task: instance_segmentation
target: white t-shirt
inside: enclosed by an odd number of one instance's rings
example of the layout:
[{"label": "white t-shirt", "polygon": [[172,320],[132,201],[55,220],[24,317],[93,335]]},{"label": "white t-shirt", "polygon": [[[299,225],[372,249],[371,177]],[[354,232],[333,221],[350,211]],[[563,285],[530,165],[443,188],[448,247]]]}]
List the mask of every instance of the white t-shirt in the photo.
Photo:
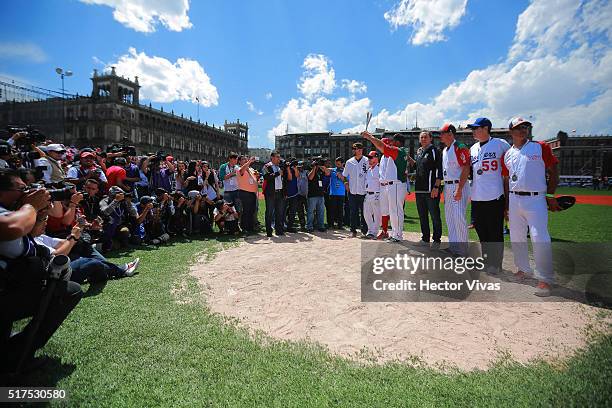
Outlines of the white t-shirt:
[{"label": "white t-shirt", "polygon": [[62,240],[57,238],[51,237],[44,234],[33,238],[35,239],[34,240],[37,244],[45,246],[49,249],[52,256],[55,252],[55,248]]},{"label": "white t-shirt", "polygon": [[[229,192],[238,190],[237,176],[236,175],[224,180],[223,179],[223,183],[224,191]],[[235,165],[233,167],[228,164],[226,164],[226,171],[225,176],[233,171],[237,174],[241,166]]]},{"label": "white t-shirt", "polygon": [[473,174],[473,178],[471,194],[472,201],[490,201],[499,198],[503,193],[502,162],[504,154],[511,146],[504,140],[497,138],[491,138],[484,145],[479,142],[475,143],[470,149],[471,163]]},{"label": "white t-shirt", "polygon": [[366,175],[369,166],[368,163],[368,159],[363,155],[359,161],[354,157],[348,160],[342,173],[344,177],[348,177],[350,194],[365,195]]},{"label": "white t-shirt", "polygon": [[370,166],[367,171],[366,178],[366,192],[380,192],[380,183],[379,166],[377,165],[372,168]]}]

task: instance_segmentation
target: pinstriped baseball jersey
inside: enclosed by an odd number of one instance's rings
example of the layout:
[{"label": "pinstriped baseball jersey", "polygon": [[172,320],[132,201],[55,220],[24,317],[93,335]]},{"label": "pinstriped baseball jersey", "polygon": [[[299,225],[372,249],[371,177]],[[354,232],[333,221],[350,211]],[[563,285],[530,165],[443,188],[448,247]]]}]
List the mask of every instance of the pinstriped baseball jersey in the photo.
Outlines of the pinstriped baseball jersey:
[{"label": "pinstriped baseball jersey", "polygon": [[558,160],[553,154],[550,146],[544,142],[534,142],[529,140],[520,147],[512,146],[505,154],[503,158],[503,175],[509,177],[509,191],[534,192],[545,192],[547,188],[545,169],[557,164]]},{"label": "pinstriped baseball jersey", "polygon": [[442,154],[443,178],[446,181],[455,181],[460,179],[463,166],[470,164],[470,153],[468,149],[464,144],[460,144],[455,141],[450,147],[445,147]]}]

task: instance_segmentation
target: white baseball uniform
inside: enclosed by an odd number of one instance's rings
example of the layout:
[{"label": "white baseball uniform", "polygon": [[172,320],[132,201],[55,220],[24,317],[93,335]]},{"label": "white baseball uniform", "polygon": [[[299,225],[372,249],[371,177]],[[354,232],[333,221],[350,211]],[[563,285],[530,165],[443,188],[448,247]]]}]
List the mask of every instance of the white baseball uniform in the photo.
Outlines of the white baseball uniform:
[{"label": "white baseball uniform", "polygon": [[444,188],[444,204],[446,224],[448,228],[449,248],[454,254],[467,255],[468,230],[466,216],[467,203],[470,195],[470,184],[466,181],[462,189],[462,196],[460,200],[456,201],[454,195],[458,187],[462,171],[462,167],[470,165],[470,153],[467,147],[454,141],[451,146],[443,148],[442,157]]},{"label": "white baseball uniform", "polygon": [[364,216],[369,229],[367,234],[376,236],[380,227],[381,221],[380,194],[380,183],[379,166],[378,165],[368,168],[366,175],[366,194],[364,204]]},{"label": "white baseball uniform", "polygon": [[528,141],[520,147],[512,146],[505,154],[503,158],[503,175],[509,178],[509,213],[510,235],[515,265],[520,271],[530,274],[532,270],[529,262],[527,236],[528,228],[534,251],[534,257],[536,269],[535,275],[538,280],[551,284],[553,279],[551,239],[547,228],[548,214],[546,199],[547,186],[546,181],[546,169],[558,164],[558,160],[552,153],[551,147],[543,142]]},{"label": "white baseball uniform", "polygon": [[406,174],[408,153],[407,148],[385,145],[379,168],[381,191],[381,215],[389,215],[392,231],[389,236],[402,241],[403,237],[404,209],[404,203],[406,192]]}]

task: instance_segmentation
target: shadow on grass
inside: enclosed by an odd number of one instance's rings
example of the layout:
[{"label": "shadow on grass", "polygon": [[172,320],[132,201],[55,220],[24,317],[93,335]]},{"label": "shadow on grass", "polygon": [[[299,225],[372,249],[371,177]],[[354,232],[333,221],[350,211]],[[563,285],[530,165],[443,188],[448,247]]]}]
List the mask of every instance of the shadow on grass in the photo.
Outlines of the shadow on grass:
[{"label": "shadow on grass", "polygon": [[24,373],[17,377],[11,377],[6,380],[4,385],[9,386],[45,387],[55,387],[62,379],[71,375],[76,368],[76,365],[62,363],[60,358],[44,356],[40,358],[44,360],[44,364],[38,368],[28,373]]}]

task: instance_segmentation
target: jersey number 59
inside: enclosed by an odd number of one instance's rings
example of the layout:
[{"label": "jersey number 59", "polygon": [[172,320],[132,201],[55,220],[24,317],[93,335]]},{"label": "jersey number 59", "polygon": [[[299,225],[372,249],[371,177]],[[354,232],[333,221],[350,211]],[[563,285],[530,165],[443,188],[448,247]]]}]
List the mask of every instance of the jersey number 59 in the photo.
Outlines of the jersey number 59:
[{"label": "jersey number 59", "polygon": [[496,171],[498,168],[498,164],[497,160],[484,160],[481,167],[483,171],[487,171],[491,170],[492,171]]}]

